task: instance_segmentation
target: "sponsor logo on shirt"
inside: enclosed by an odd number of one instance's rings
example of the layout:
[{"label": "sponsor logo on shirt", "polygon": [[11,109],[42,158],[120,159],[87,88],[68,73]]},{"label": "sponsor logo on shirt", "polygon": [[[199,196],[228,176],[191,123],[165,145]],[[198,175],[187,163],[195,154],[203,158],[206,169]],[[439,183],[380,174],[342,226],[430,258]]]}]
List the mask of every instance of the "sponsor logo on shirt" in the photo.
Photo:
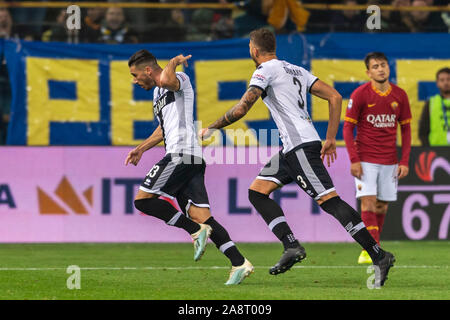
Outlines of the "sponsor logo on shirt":
[{"label": "sponsor logo on shirt", "polygon": [[266,81],[266,79],[263,75],[259,74],[254,74],[252,78],[254,78],[260,81]]},{"label": "sponsor logo on shirt", "polygon": [[396,115],[394,114],[377,114],[379,115],[368,114],[366,120],[370,123],[375,127],[378,128],[392,127],[395,127],[396,121]]},{"label": "sponsor logo on shirt", "polygon": [[158,115],[163,108],[167,105],[175,101],[175,96],[173,92],[172,91],[168,91],[162,95],[157,101],[154,105],[154,106],[153,110],[155,115]]},{"label": "sponsor logo on shirt", "polygon": [[370,108],[375,106],[377,104],[373,103],[375,104],[368,104],[369,109]]}]

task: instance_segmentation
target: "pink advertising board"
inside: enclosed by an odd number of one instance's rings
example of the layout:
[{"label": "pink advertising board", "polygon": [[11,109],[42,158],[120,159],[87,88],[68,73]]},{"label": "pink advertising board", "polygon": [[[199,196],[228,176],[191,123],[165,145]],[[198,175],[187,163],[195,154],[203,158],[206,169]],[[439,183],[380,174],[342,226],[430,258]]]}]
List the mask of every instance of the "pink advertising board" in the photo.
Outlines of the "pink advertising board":
[{"label": "pink advertising board", "polygon": [[[145,153],[138,166],[123,164],[130,147],[0,147],[0,242],[191,242],[190,237],[182,230],[168,226],[161,221],[139,213],[133,206],[133,199],[142,180],[150,169],[164,154],[164,148],[156,148]],[[235,242],[270,242],[277,241],[263,220],[248,201],[248,187],[261,169],[267,159],[245,164],[209,164],[206,170],[206,183],[213,216],[226,227]],[[342,242],[353,241],[337,221],[323,211],[296,184],[291,184],[274,193],[274,198],[279,201],[296,236],[303,242]],[[354,183],[349,171],[349,161],[345,148],[338,148],[338,159],[328,170],[341,197],[355,208],[357,203],[354,197]],[[255,150],[251,148],[223,148],[223,156],[241,151],[247,156]],[[211,163],[211,153],[205,155],[207,163]],[[271,155],[278,151],[273,149]]]}]

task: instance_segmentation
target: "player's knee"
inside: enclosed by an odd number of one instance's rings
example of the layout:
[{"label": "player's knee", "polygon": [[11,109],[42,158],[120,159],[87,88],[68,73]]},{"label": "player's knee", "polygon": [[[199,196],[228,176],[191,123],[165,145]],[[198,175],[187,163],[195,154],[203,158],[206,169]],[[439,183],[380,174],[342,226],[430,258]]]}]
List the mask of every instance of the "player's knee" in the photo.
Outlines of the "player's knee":
[{"label": "player's knee", "polygon": [[144,212],[144,211],[146,207],[145,203],[149,201],[147,200],[151,200],[149,199],[137,199],[135,200],[134,201],[134,205],[136,209],[142,212]]},{"label": "player's knee", "polygon": [[268,195],[251,189],[249,189],[248,192],[248,196],[250,203],[254,206],[256,206],[259,202],[260,201],[265,199],[268,198]]},{"label": "player's knee", "polygon": [[189,218],[193,221],[200,224],[201,223],[202,223],[208,219],[204,219],[199,216],[194,214],[195,215],[189,215]]},{"label": "player's knee", "polygon": [[377,203],[376,207],[375,208],[375,213],[378,214],[385,214],[387,213],[388,205],[383,203]]},{"label": "player's knee", "polygon": [[211,214],[209,208],[202,207],[198,207],[194,205],[189,206],[188,214],[190,219],[197,223],[203,223],[211,217]]},{"label": "player's knee", "polygon": [[377,212],[377,202],[375,197],[369,196],[371,197],[361,197],[361,209],[362,211]]}]

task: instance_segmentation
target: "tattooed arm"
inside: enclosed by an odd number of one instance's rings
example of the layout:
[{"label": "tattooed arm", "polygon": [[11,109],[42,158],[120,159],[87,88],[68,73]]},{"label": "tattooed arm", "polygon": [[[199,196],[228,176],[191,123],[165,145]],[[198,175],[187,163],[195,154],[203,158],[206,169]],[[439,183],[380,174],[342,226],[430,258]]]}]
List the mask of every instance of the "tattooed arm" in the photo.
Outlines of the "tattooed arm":
[{"label": "tattooed arm", "polygon": [[208,129],[219,129],[229,125],[237,121],[246,115],[250,109],[262,94],[262,89],[255,87],[249,87],[248,89],[239,102],[233,107],[225,113],[225,115],[220,118],[208,127]]}]

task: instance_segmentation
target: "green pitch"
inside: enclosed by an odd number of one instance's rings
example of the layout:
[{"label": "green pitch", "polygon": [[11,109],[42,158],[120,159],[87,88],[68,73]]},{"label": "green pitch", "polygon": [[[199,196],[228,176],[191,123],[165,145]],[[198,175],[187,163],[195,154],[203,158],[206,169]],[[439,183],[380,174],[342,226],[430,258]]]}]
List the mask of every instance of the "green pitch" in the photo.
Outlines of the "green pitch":
[{"label": "green pitch", "polygon": [[[255,272],[240,285],[229,287],[224,285],[228,277],[229,269],[228,261],[210,242],[200,262],[193,262],[193,247],[191,243],[175,244],[0,244],[0,299],[117,299],[192,300],[211,299],[215,300],[264,299],[272,300],[285,299],[450,299],[450,247],[448,241],[434,242],[382,242],[383,247],[396,255],[397,261],[395,267],[391,270],[385,286],[380,289],[369,289],[367,283],[370,276],[366,267],[355,264],[360,252],[358,244],[352,243],[303,243],[309,257],[286,273],[275,276],[269,275],[268,270],[280,257],[282,248],[278,243],[253,244],[245,243],[238,244],[240,249],[255,267]],[[80,266],[80,289],[68,289],[66,280],[74,274],[66,273],[69,265]],[[71,277],[69,284],[76,285]]]}]

